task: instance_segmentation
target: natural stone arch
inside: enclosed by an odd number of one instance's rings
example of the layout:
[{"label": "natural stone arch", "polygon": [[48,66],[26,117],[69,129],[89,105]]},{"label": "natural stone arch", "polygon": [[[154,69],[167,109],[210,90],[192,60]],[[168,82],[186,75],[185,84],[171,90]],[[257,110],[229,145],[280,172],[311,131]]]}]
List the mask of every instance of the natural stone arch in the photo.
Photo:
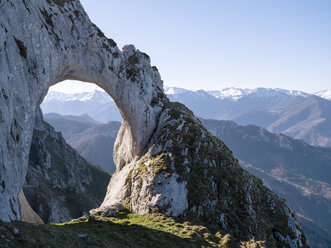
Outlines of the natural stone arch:
[{"label": "natural stone arch", "polygon": [[[95,83],[106,91],[115,101],[123,117],[122,125],[115,144],[114,155],[115,164],[120,168],[140,154],[155,129],[161,109],[156,99],[162,91],[162,82],[156,68],[150,66],[150,57],[131,46],[125,46],[121,52],[113,40],[106,38],[99,28],[90,22],[79,1],[47,1],[41,0],[27,1],[15,0],[0,2],[1,9],[0,24],[1,34],[0,38],[1,90],[1,138],[8,141],[1,145],[1,152],[0,171],[1,175],[0,214],[4,220],[19,218],[17,196],[22,186],[27,166],[27,161],[36,111],[47,93],[49,87],[67,79],[77,80]],[[9,16],[25,17],[15,19]]]},{"label": "natural stone arch", "polygon": [[171,103],[163,93],[162,82],[156,68],[150,66],[149,57],[129,45],[120,51],[113,40],[107,39],[97,27],[91,23],[78,0],[0,0],[0,141],[0,216],[1,220],[20,219],[17,196],[22,187],[26,172],[33,127],[37,111],[50,86],[66,79],[74,79],[95,83],[111,95],[122,114],[123,122],[115,145],[114,156],[118,171],[112,176],[106,197],[100,208],[90,212],[106,215],[113,204],[121,204],[138,213],[158,212],[173,216],[197,217],[208,222],[217,224],[222,234],[231,233],[237,241],[249,244],[257,240],[262,242],[266,247],[309,247],[292,210],[278,197],[263,185],[261,181],[241,168],[238,162],[224,143],[209,133],[186,107],[178,103]]}]

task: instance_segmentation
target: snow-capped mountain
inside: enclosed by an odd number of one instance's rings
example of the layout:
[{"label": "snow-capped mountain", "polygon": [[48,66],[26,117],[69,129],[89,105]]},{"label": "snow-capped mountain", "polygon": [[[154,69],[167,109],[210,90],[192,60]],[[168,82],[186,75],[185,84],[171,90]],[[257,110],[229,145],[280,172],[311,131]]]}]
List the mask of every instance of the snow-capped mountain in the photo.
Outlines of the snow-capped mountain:
[{"label": "snow-capped mountain", "polygon": [[293,90],[288,90],[276,88],[263,88],[259,87],[259,88],[252,89],[248,95],[252,95],[258,97],[272,97],[284,95],[289,96],[299,96],[306,97],[310,95],[310,94],[301,91]]},{"label": "snow-capped mountain", "polygon": [[315,93],[313,94],[317,96],[318,96],[327,100],[330,100],[331,102],[331,90],[322,90],[324,91],[319,91]]},{"label": "snow-capped mountain", "polygon": [[50,91],[45,98],[43,103],[48,103],[54,101],[64,102],[77,101],[84,101],[82,102],[88,101],[92,101],[97,102],[101,104],[110,103],[108,102],[113,102],[113,99],[105,92],[97,90],[94,90],[90,92],[77,93],[71,94],[61,93],[63,92]]},{"label": "snow-capped mountain", "polygon": [[97,90],[93,90],[95,91],[72,94],[68,94],[59,92],[52,91],[48,93],[41,105],[41,108],[44,114],[49,113],[57,113],[63,115],[80,115],[87,114],[97,121],[105,123],[111,120],[121,121],[121,116],[117,107],[115,103],[111,97],[105,92]]},{"label": "snow-capped mountain", "polygon": [[193,93],[194,95],[203,91],[213,96],[214,97],[222,100],[227,99],[234,101],[236,101],[244,97],[248,96],[264,98],[283,98],[289,96],[299,96],[306,97],[311,95],[302,91],[294,90],[288,90],[276,88],[263,88],[261,87],[253,89],[247,89],[236,88],[232,87],[219,90],[211,90],[207,91],[201,90],[190,90],[182,88],[174,87],[165,87],[165,93],[168,95],[175,95]]},{"label": "snow-capped mountain", "polygon": [[195,92],[187,89],[175,87],[172,87],[164,86],[164,90],[165,94],[169,95],[180,94],[186,93],[189,92]]},{"label": "snow-capped mountain", "polygon": [[231,88],[224,88],[226,89],[207,91],[207,92],[217,98],[222,99],[230,99],[235,101],[251,93],[253,91],[250,89],[244,89],[229,87]]},{"label": "snow-capped mountain", "polygon": [[[302,91],[294,90],[288,90],[276,88],[263,88],[261,87],[253,89],[246,89],[236,88],[232,87],[219,90],[211,90],[207,91],[201,90],[191,90],[182,88],[165,86],[164,90],[167,95],[180,95],[184,94],[196,97],[206,96],[206,93],[214,97],[222,100],[227,99],[235,101],[247,96],[258,97],[264,97],[268,98],[273,97],[292,96],[299,96],[306,97],[312,95]],[[49,92],[45,98],[43,103],[48,103],[54,101],[64,102],[77,101],[92,101],[104,104],[104,103],[113,102],[113,100],[106,92],[98,90],[94,90],[90,92],[68,94],[60,92],[53,91]],[[331,100],[331,90],[325,90],[314,93],[315,95],[328,100]]]}]

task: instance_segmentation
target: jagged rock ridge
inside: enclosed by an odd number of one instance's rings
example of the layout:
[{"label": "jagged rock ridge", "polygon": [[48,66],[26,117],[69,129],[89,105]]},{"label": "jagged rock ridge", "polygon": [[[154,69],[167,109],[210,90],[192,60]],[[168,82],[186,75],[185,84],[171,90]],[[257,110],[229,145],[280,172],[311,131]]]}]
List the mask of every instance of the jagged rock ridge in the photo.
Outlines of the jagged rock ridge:
[{"label": "jagged rock ridge", "polygon": [[[67,79],[74,79],[96,83],[112,97],[120,110],[123,120],[114,148],[114,161],[118,169],[110,182],[105,200],[100,208],[91,212],[106,212],[115,204],[123,204],[137,213],[159,212],[175,216],[193,216],[218,224],[223,232],[232,234],[235,239],[250,242],[256,240],[261,241],[269,247],[285,246],[294,247],[307,247],[307,243],[293,212],[283,201],[262,185],[261,181],[252,176],[241,168],[227,147],[203,128],[200,122],[182,105],[170,103],[164,94],[161,78],[156,68],[151,66],[149,57],[132,46],[125,46],[121,52],[113,40],[107,39],[99,29],[90,22],[79,1],[12,0],[0,2],[0,52],[1,112],[0,135],[2,142],[0,148],[1,155],[0,166],[2,189],[0,196],[0,216],[2,220],[21,219],[18,210],[17,196],[22,187],[27,168],[29,151],[36,113],[50,86]],[[15,19],[11,16],[25,17]]]}]

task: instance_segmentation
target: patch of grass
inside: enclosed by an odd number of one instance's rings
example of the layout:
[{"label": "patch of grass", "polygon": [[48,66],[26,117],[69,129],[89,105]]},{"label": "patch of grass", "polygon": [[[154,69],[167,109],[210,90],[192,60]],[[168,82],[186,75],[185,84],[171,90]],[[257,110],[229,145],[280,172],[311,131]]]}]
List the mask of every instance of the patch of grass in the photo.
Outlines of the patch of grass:
[{"label": "patch of grass", "polygon": [[67,223],[47,225],[39,225],[16,221],[11,223],[6,223],[0,222],[0,247],[102,247],[221,247],[222,237],[219,233],[214,234],[206,226],[194,224],[186,221],[169,217],[159,214],[140,215],[128,212],[120,212],[116,218],[95,217],[89,221],[85,218]]}]

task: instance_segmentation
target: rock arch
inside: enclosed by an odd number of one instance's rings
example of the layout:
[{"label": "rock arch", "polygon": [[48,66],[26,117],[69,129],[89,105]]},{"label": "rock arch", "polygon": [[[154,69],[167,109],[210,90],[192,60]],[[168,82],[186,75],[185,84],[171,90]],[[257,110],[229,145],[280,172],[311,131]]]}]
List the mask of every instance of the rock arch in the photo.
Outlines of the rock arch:
[{"label": "rock arch", "polygon": [[26,172],[30,145],[36,113],[50,86],[67,79],[74,79],[95,83],[105,90],[115,101],[123,117],[122,125],[115,145],[114,154],[117,170],[111,179],[106,197],[100,208],[92,211],[93,214],[107,214],[112,205],[119,203],[138,213],[160,212],[172,216],[198,217],[203,220],[217,224],[222,234],[231,233],[236,240],[249,243],[258,241],[266,247],[309,247],[292,210],[278,197],[264,186],[262,182],[241,168],[238,162],[224,143],[210,134],[190,110],[178,103],[171,103],[164,94],[159,73],[155,67],[151,67],[149,57],[132,46],[126,46],[121,52],[117,47],[115,42],[106,38],[98,28],[91,23],[78,0],[0,0],[0,208],[0,219],[7,220],[20,219],[17,197],[22,187]]},{"label": "rock arch", "polygon": [[[77,80],[95,83],[106,91],[115,101],[123,117],[122,125],[114,148],[114,158],[116,165],[120,168],[142,152],[156,126],[161,107],[158,103],[158,94],[163,92],[162,82],[156,67],[151,67],[149,56],[137,50],[131,45],[125,46],[121,52],[113,40],[106,38],[102,32],[89,19],[79,1],[48,1],[40,0],[28,1],[16,0],[12,1],[0,1],[0,62],[1,102],[0,111],[1,140],[7,140],[1,143],[0,177],[0,215],[3,220],[19,219],[17,196],[22,185],[27,166],[27,161],[36,111],[46,94],[49,87],[67,79]],[[21,18],[11,18],[13,15]]]}]

